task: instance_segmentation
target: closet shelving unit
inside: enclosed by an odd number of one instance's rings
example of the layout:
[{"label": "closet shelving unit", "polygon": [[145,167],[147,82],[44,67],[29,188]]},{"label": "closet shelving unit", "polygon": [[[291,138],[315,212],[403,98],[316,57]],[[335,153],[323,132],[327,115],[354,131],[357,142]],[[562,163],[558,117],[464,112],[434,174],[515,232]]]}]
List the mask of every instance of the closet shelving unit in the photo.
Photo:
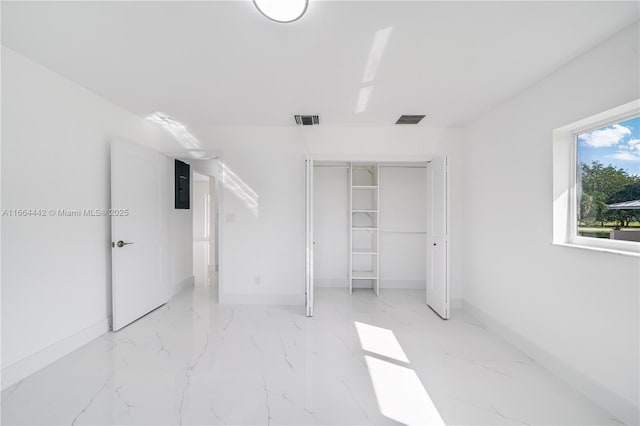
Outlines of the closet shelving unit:
[{"label": "closet shelving unit", "polygon": [[377,163],[350,163],[349,184],[350,207],[349,218],[350,235],[349,290],[350,295],[354,288],[365,288],[366,282],[371,283],[371,288],[377,295],[379,291],[379,171]]}]

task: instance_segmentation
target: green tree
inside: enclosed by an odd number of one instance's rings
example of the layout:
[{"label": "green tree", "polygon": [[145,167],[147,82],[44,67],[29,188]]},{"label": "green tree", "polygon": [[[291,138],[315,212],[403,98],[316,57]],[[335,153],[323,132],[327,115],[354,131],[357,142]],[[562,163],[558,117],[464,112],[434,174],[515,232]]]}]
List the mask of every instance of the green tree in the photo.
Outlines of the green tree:
[{"label": "green tree", "polygon": [[635,178],[630,176],[624,169],[620,168],[617,169],[611,165],[605,166],[598,161],[594,161],[589,165],[582,162],[581,167],[582,171],[581,176],[582,191],[588,193],[592,193],[599,192],[604,194],[608,197],[620,190],[626,185],[633,182]]},{"label": "green tree", "polygon": [[600,222],[603,227],[605,222],[608,208],[605,201],[606,197],[603,193],[598,192],[594,193],[583,193],[580,202],[580,215],[579,220],[585,223],[585,225],[592,226],[597,222]]},{"label": "green tree", "polygon": [[581,172],[579,176],[582,190],[580,201],[580,215],[579,220],[587,224],[594,224],[599,221],[602,227],[605,222],[612,221],[619,222],[623,226],[629,223],[630,219],[627,211],[611,210],[607,208],[606,204],[611,203],[609,200],[615,194],[621,191],[628,185],[640,183],[640,177],[634,176],[630,176],[623,168],[616,168],[611,165],[606,166],[598,161],[594,161],[590,164],[582,163],[579,167]]}]

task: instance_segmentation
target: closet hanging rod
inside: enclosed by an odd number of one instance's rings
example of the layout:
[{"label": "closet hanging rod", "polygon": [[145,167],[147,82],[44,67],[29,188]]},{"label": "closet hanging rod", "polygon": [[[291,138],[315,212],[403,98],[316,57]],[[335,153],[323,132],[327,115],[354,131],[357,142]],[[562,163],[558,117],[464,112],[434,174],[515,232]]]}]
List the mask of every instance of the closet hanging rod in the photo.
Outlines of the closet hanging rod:
[{"label": "closet hanging rod", "polygon": [[[384,167],[387,168],[426,168],[426,165],[379,165],[380,168]],[[346,169],[350,168],[349,166],[337,165],[332,165],[314,164],[314,169],[315,167],[330,168],[335,168],[340,169],[344,168]]]},{"label": "closet hanging rod", "polygon": [[394,233],[411,234],[426,234],[426,231],[387,231],[381,230],[378,232],[385,233]]}]

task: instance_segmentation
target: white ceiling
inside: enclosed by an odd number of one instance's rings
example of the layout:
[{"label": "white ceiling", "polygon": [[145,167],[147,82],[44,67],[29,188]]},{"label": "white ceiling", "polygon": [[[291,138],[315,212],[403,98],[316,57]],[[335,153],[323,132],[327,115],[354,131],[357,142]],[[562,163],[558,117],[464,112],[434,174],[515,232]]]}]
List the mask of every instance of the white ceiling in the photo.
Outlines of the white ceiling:
[{"label": "white ceiling", "polygon": [[[321,125],[390,125],[402,114],[428,114],[421,126],[458,126],[505,100],[583,52],[639,19],[639,3],[635,1],[625,2],[450,2],[310,1],[308,14],[294,24],[278,24],[265,19],[249,1],[217,2],[2,2],[2,43],[142,117],[156,111],[163,111],[189,126],[294,125],[293,114],[321,114]],[[389,36],[376,71],[363,80],[376,34]],[[371,91],[364,111],[356,113],[360,90]]]}]

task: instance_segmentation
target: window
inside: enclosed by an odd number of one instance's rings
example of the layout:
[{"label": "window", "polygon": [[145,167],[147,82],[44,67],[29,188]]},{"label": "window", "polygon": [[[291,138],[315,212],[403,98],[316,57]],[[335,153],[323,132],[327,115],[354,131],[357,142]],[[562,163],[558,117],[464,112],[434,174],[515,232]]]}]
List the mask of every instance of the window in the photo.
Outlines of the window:
[{"label": "window", "polygon": [[596,129],[583,132],[576,135],[577,163],[577,185],[576,234],[583,237],[613,239],[640,242],[640,115]]},{"label": "window", "polygon": [[593,248],[608,249],[626,253],[640,254],[640,100],[625,105],[558,129],[554,133],[554,243],[575,245]]}]

